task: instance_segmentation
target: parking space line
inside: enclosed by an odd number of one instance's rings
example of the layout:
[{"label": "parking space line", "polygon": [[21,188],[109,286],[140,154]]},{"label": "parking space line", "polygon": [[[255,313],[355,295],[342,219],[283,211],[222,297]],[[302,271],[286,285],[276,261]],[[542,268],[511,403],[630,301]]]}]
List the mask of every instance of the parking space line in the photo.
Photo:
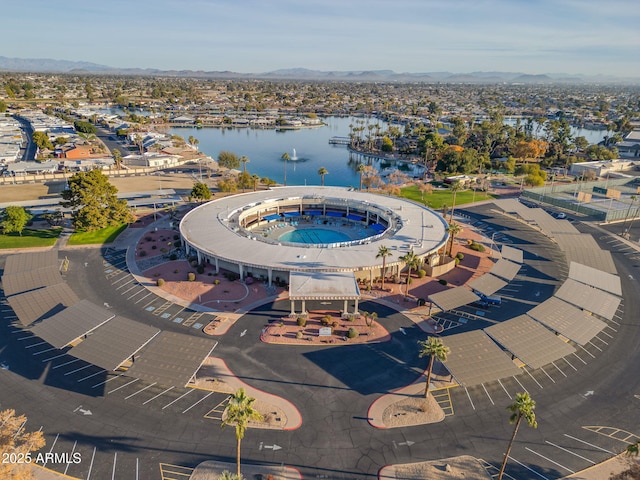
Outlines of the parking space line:
[{"label": "parking space line", "polygon": [[115,476],[117,460],[117,452],[114,452],[114,458],[112,474],[112,480],[115,480]]},{"label": "parking space line", "polygon": [[121,291],[121,295],[125,295],[130,291],[136,288],[137,286],[138,288],[138,284],[135,284],[128,289],[122,292]]},{"label": "parking space line", "polygon": [[94,445],[94,447],[91,460],[90,463],[89,469],[86,480],[90,480],[91,474],[95,456],[97,446],[96,448]]},{"label": "parking space line", "polygon": [[146,291],[146,290],[143,286],[142,288],[132,295],[127,298],[127,300],[131,300],[134,297],[140,294],[141,293]]},{"label": "parking space line", "polygon": [[120,377],[125,375],[125,373],[121,373],[121,374],[115,377],[112,377],[100,383],[93,386],[92,387],[92,388],[96,388],[109,382]]},{"label": "parking space line", "polygon": [[42,361],[42,363],[46,363],[46,362],[54,360],[58,358],[60,358],[66,355],[66,353],[62,353],[62,354],[52,357],[46,359]]},{"label": "parking space line", "polygon": [[475,407],[468,391],[466,387],[464,387],[465,391],[470,402],[473,409],[474,411],[475,409]]},{"label": "parking space line", "polygon": [[[58,433],[55,438],[48,453],[52,453],[53,449],[54,448],[57,441],[59,437],[59,433]],[[47,466],[46,465],[48,461],[47,456],[45,456],[45,461],[43,465],[43,466]]]},{"label": "parking space line", "polygon": [[[580,348],[589,355],[593,358],[595,359],[596,357],[587,350],[581,345],[579,345]],[[574,354],[575,356],[575,353]]]},{"label": "parking space line", "polygon": [[126,400],[136,395],[153,386],[156,385],[157,382],[155,382],[145,387],[126,397],[125,396],[125,400]]},{"label": "parking space line", "polygon": [[[69,459],[73,458],[74,453],[77,446],[77,440],[75,440],[70,454]],[[71,464],[71,461],[68,461],[63,474],[66,475],[70,464]]]},{"label": "parking space line", "polygon": [[521,387],[523,389],[525,393],[529,393],[528,391],[517,378],[518,377],[513,376],[513,377],[516,381]]},{"label": "parking space line", "polygon": [[495,404],[492,398],[486,388],[483,382],[482,386],[486,394],[490,400],[493,406]]},{"label": "parking space line", "polygon": [[73,364],[74,363],[80,361],[80,359],[76,358],[74,358],[74,359],[65,363],[52,367],[52,369],[57,369],[67,365]]},{"label": "parking space line", "polygon": [[77,372],[93,366],[92,364],[88,364],[84,366],[66,373],[63,375],[66,376],[73,374]]},{"label": "parking space line", "polygon": [[568,471],[572,474],[576,473],[572,470],[550,459],[535,451],[530,449],[529,447],[525,447],[525,449],[546,460],[555,465]]},{"label": "parking space line", "polygon": [[567,434],[563,434],[565,436],[579,442],[600,450],[613,455],[616,454],[613,452],[598,446],[585,441]]},{"label": "parking space line", "polygon": [[140,380],[137,377],[129,382],[118,387],[106,393],[110,394],[119,390],[125,387],[138,381]]},{"label": "parking space line", "polygon": [[499,378],[498,381],[498,382],[501,386],[509,398],[510,399],[512,399],[512,397],[504,386],[500,380]]},{"label": "parking space line", "polygon": [[[608,346],[609,345],[608,342],[607,342],[596,335],[594,338],[596,338],[601,342]],[[606,333],[602,331],[599,333],[604,333],[606,336]],[[609,336],[612,338],[614,337]]]},{"label": "parking space line", "polygon": [[186,409],[182,412],[183,414],[190,410],[190,409],[194,407],[203,401],[215,392],[212,392],[214,391],[210,392],[205,396],[192,405]]},{"label": "parking space line", "polygon": [[572,451],[548,441],[545,441],[546,443],[555,447],[561,450],[573,455],[594,465],[597,463]]},{"label": "parking space line", "polygon": [[121,281],[129,277],[127,276],[129,275],[125,275],[120,279],[119,279],[114,282],[112,282],[112,286]]},{"label": "parking space line", "polygon": [[47,349],[37,352],[36,352],[31,355],[35,356],[52,351],[53,350],[58,350],[54,347],[50,347],[52,348]]},{"label": "parking space line", "polygon": [[48,342],[42,341],[40,342],[26,346],[23,348],[28,349],[33,348],[40,345],[46,344]]},{"label": "parking space line", "polygon": [[[160,300],[160,297],[155,297],[154,299],[143,306],[143,308],[149,307],[149,306],[155,302],[155,301]],[[162,300],[164,300],[163,298]]]},{"label": "parking space line", "polygon": [[165,393],[173,389],[174,387],[173,385],[162,392],[142,403],[145,405],[155,399],[159,397]]},{"label": "parking space line", "polygon": [[537,380],[528,370],[526,367],[523,367],[523,369],[534,381],[542,390],[544,388]]},{"label": "parking space line", "polygon": [[161,408],[164,409],[170,406],[171,405],[194,391],[194,389],[190,389],[182,395],[168,404]]},{"label": "parking space line", "polygon": [[119,290],[129,284],[135,281],[135,278],[131,277],[129,281],[116,288],[116,291]]},{"label": "parking space line", "polygon": [[552,362],[552,363],[557,370],[565,377],[567,377],[567,375],[559,368],[555,362]]},{"label": "parking space line", "polygon": [[99,371],[93,374],[78,380],[78,383],[89,379],[100,374],[104,372],[106,372],[106,370],[99,370]]},{"label": "parking space line", "polygon": [[146,295],[135,302],[135,304],[137,304],[141,301],[145,299],[150,295],[152,294],[152,292],[148,292],[147,295]]},{"label": "parking space line", "polygon": [[[613,332],[617,333],[618,332],[617,329],[616,329],[609,325],[605,325],[607,326],[605,327],[610,329],[614,331]],[[606,334],[603,329],[602,332]],[[613,337],[607,334],[607,335],[611,337],[612,339]]]},{"label": "parking space line", "polygon": [[[586,365],[588,363],[581,359],[576,352],[574,352],[571,354],[579,360]],[[568,361],[567,363],[569,363]]]},{"label": "parking space line", "polygon": [[545,369],[541,367],[540,370],[554,383],[556,383],[554,379],[544,370]]},{"label": "parking space line", "polygon": [[602,352],[603,350],[596,345],[595,345],[591,340],[587,343],[592,346],[599,351]]},{"label": "parking space line", "polygon": [[532,469],[526,465],[520,462],[514,458],[510,456],[509,457],[509,458],[518,464],[541,478],[545,480],[549,480],[548,478],[536,471]]}]

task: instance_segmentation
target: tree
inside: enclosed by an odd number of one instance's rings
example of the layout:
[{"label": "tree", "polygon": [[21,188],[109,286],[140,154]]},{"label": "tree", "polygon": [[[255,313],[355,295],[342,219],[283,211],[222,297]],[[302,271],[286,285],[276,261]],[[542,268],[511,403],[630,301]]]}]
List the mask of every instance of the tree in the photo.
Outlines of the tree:
[{"label": "tree", "polygon": [[408,268],[405,293],[405,297],[408,296],[408,292],[409,284],[411,280],[411,273],[412,269],[416,268],[421,264],[421,260],[414,252],[412,248],[408,253],[398,259],[402,260]]},{"label": "tree", "polygon": [[22,232],[29,221],[33,216],[24,207],[18,206],[10,206],[6,207],[3,215],[1,224],[5,234],[10,233],[18,233],[22,237]]},{"label": "tree", "polygon": [[453,201],[452,206],[450,212],[450,216],[449,221],[451,224],[453,217],[453,215],[456,203],[456,196],[458,191],[462,189],[462,185],[460,181],[456,181],[451,185],[450,189],[452,190],[453,194]]},{"label": "tree", "polygon": [[383,261],[381,275],[382,280],[381,283],[381,289],[384,290],[384,284],[386,273],[386,257],[388,256],[392,256],[392,255],[391,251],[384,245],[379,247],[378,254],[377,252],[376,258],[382,258]]},{"label": "tree", "polygon": [[118,200],[117,195],[117,188],[110,183],[107,176],[97,169],[86,172],[80,172],[72,176],[68,181],[68,189],[61,193],[63,200],[59,203],[62,207],[71,209],[74,227],[78,230],[91,231],[115,225],[134,222],[134,218],[125,200]]},{"label": "tree", "polygon": [[430,383],[435,358],[441,362],[446,362],[450,349],[444,345],[440,339],[435,337],[428,337],[427,340],[417,342],[422,347],[418,357],[430,356],[430,358],[427,370],[426,384],[424,396],[428,398]]},{"label": "tree", "polygon": [[49,139],[48,135],[44,132],[38,131],[34,131],[32,135],[32,139],[35,145],[40,149],[46,149],[53,150],[53,145]]},{"label": "tree", "polygon": [[250,161],[248,157],[244,156],[243,156],[238,160],[241,162],[243,170],[243,173],[246,173],[246,163],[249,163]]},{"label": "tree", "polygon": [[240,387],[234,394],[230,396],[222,422],[221,427],[232,426],[235,428],[235,434],[237,442],[237,475],[241,476],[240,465],[240,457],[241,440],[243,439],[250,420],[262,420],[262,416],[253,406],[254,398],[247,396],[244,389]]},{"label": "tree", "polygon": [[[31,457],[31,453],[45,446],[45,440],[42,431],[28,432],[23,428],[27,421],[27,417],[23,415],[17,416],[15,410],[5,410],[0,412],[0,455],[3,459],[12,454],[16,454],[23,458],[31,458],[35,462],[35,458]],[[4,479],[23,480],[28,480],[33,478],[32,471],[30,463],[8,462],[0,462],[0,478]]]},{"label": "tree", "polygon": [[454,222],[453,222],[451,223],[450,223],[447,230],[450,236],[449,247],[448,253],[449,257],[452,257],[452,250],[454,242],[455,237],[463,231],[462,227],[458,224]]},{"label": "tree", "polygon": [[217,478],[217,480],[244,480],[244,477],[241,475],[237,476],[239,475],[229,472],[231,471],[224,470]]},{"label": "tree", "polygon": [[515,402],[508,407],[508,408],[512,413],[509,419],[510,423],[515,423],[515,427],[506,451],[497,480],[502,480],[511,449],[521,422],[524,417],[530,427],[537,428],[537,425],[535,413],[535,401],[531,399],[529,393],[517,393]]},{"label": "tree", "polygon": [[113,156],[116,170],[120,170],[122,167],[122,155],[119,149],[114,149],[112,153],[113,153]]},{"label": "tree", "polygon": [[363,163],[359,163],[356,170],[359,175],[359,190],[362,191],[363,183],[363,176],[366,171],[366,167]]},{"label": "tree", "polygon": [[197,150],[198,149],[199,141],[198,139],[193,136],[189,136],[188,139],[188,143]]},{"label": "tree", "polygon": [[317,173],[320,175],[321,179],[321,186],[324,186],[324,179],[325,175],[329,173],[327,169],[325,167],[321,167],[318,171]]},{"label": "tree", "polygon": [[240,160],[236,154],[232,152],[228,151],[221,151],[218,156],[218,160],[219,166],[229,169],[237,169],[240,165]]},{"label": "tree", "polygon": [[196,182],[193,187],[191,191],[191,197],[199,201],[209,200],[212,195],[210,190],[208,186],[204,183],[200,182]]},{"label": "tree", "polygon": [[253,182],[253,190],[256,191],[257,191],[258,184],[260,180],[260,178],[257,174],[253,174],[251,177],[251,178]]},{"label": "tree", "polygon": [[287,180],[286,175],[287,163],[290,159],[290,155],[286,152],[282,154],[281,159],[284,160],[284,174],[283,185],[286,186],[287,186]]},{"label": "tree", "polygon": [[97,132],[97,128],[89,122],[79,120],[75,120],[77,121],[74,121],[74,126],[76,130],[76,131],[87,134],[94,134]]}]

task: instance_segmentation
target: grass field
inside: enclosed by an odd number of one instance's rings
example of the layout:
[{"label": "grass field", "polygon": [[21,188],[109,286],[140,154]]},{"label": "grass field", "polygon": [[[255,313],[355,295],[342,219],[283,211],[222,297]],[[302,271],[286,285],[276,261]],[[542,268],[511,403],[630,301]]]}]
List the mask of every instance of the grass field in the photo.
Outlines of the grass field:
[{"label": "grass field", "polygon": [[6,234],[0,235],[0,249],[27,248],[53,246],[55,243],[62,230],[61,228],[52,228],[54,229],[40,230],[36,230],[26,229],[22,232],[22,236],[16,233]]},{"label": "grass field", "polygon": [[72,234],[69,239],[68,245],[78,245],[101,244],[110,243],[114,241],[117,237],[127,226],[127,224],[122,224],[90,232],[77,232]]},{"label": "grass field", "polygon": [[[435,190],[430,194],[425,194],[424,198],[416,185],[401,189],[401,196],[419,203],[424,204],[433,209],[441,209],[444,204],[450,207],[453,205],[453,193],[450,189],[440,190]],[[458,206],[469,203],[496,198],[497,196],[478,191],[474,193],[472,190],[462,190],[457,192],[456,199],[456,206]]]}]

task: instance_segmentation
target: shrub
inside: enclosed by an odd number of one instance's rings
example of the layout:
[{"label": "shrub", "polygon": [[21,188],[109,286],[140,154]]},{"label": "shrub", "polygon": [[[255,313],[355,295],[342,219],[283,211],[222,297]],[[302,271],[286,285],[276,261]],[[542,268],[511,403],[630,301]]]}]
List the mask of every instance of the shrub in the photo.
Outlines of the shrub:
[{"label": "shrub", "polygon": [[165,280],[161,278],[158,278],[156,282],[157,286],[160,287],[164,285],[165,284]]},{"label": "shrub", "polygon": [[351,328],[348,329],[347,333],[347,337],[350,338],[355,338],[359,336],[359,334],[357,330],[351,327]]},{"label": "shrub", "polygon": [[419,278],[424,278],[426,275],[426,271],[423,269],[419,269],[417,273]]},{"label": "shrub", "polygon": [[460,252],[458,254],[457,252],[456,258],[459,258],[457,259],[462,260],[464,258],[464,254]]},{"label": "shrub", "polygon": [[301,339],[303,336],[303,332],[301,331],[297,331],[296,333],[296,337],[297,339]]},{"label": "shrub", "polygon": [[[168,252],[169,251],[165,248],[161,248],[160,252],[161,250],[161,254],[162,253],[164,254]],[[156,248],[154,247],[156,246],[152,247],[152,248]]]},{"label": "shrub", "polygon": [[213,283],[214,285],[218,285],[220,284],[220,280],[218,279],[214,279]]},{"label": "shrub", "polygon": [[307,323],[307,319],[303,316],[298,316],[296,321],[297,325],[301,327],[305,327]]},{"label": "shrub", "polygon": [[458,266],[460,263],[460,259],[457,257],[455,257],[454,261],[456,266]]},{"label": "shrub", "polygon": [[177,260],[177,255],[175,254],[171,254],[169,258],[170,258],[171,261],[173,261]]},{"label": "shrub", "polygon": [[467,245],[469,246],[473,244],[474,243],[471,239],[467,239]]},{"label": "shrub", "polygon": [[179,269],[175,269],[173,273],[176,274],[180,273],[179,272]]},{"label": "shrub", "polygon": [[156,245],[152,245],[151,248],[152,250],[156,250],[157,248],[157,246]]},{"label": "shrub", "polygon": [[180,236],[177,234],[176,233],[173,237],[173,241],[174,240],[176,241],[180,239]]},{"label": "shrub", "polygon": [[174,246],[175,248],[179,248],[181,247],[181,243],[180,241],[176,241],[175,243],[174,241]]},{"label": "shrub", "polygon": [[195,281],[196,277],[195,273],[191,272],[189,272],[187,276],[188,281],[192,282]]},{"label": "shrub", "polygon": [[438,282],[442,285],[446,285],[448,284],[447,280],[443,279],[439,279]]},{"label": "shrub", "polygon": [[205,270],[205,266],[202,264],[201,264],[197,266],[197,273],[199,274],[203,274]]},{"label": "shrub", "polygon": [[149,242],[154,240],[153,239],[151,236],[147,236],[146,238],[145,236],[145,240]]},{"label": "shrub", "polygon": [[483,252],[486,250],[484,246],[481,244],[473,242],[470,246],[469,244],[469,248],[475,251],[482,252]]},{"label": "shrub", "polygon": [[321,318],[321,324],[324,326],[329,326],[331,323],[331,319],[332,319],[331,315],[326,315]]},{"label": "shrub", "polygon": [[139,256],[141,257],[145,257],[147,254],[147,252],[143,250],[139,252]]},{"label": "shrub", "polygon": [[423,298],[419,298],[417,301],[417,305],[420,306],[424,306],[426,304],[426,300]]}]

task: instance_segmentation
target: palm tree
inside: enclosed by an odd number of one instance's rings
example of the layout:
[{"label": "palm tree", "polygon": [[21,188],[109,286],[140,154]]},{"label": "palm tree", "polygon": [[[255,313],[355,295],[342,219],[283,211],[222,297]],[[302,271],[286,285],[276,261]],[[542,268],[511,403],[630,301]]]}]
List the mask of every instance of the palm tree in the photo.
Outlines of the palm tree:
[{"label": "palm tree", "polygon": [[242,475],[238,476],[239,475],[229,472],[231,471],[225,470],[220,475],[216,480],[244,480],[244,478]]},{"label": "palm tree", "polygon": [[317,173],[320,175],[321,179],[321,186],[324,186],[324,179],[325,175],[329,173],[327,169],[325,167],[321,167],[318,171]]},{"label": "palm tree", "polygon": [[378,254],[377,252],[376,258],[382,258],[383,260],[381,275],[382,280],[381,285],[381,289],[384,290],[384,284],[386,273],[386,257],[389,256],[393,256],[389,249],[385,246],[384,245],[379,247]]},{"label": "palm tree", "polygon": [[241,440],[243,439],[250,420],[262,420],[262,416],[252,405],[256,398],[246,396],[245,389],[241,388],[230,396],[225,412],[221,427],[228,426],[235,426],[235,434],[237,441],[237,474],[239,478],[241,474],[240,469],[240,452]]},{"label": "palm tree", "polygon": [[250,161],[248,157],[244,156],[243,155],[240,159],[240,161],[242,164],[243,170],[243,174],[247,173],[246,172],[246,163],[249,163]]},{"label": "palm tree", "polygon": [[524,417],[530,427],[537,428],[537,424],[534,409],[535,411],[535,401],[531,399],[529,393],[517,393],[515,402],[507,408],[512,412],[509,420],[511,424],[515,422],[515,427],[511,438],[504,456],[503,462],[498,476],[497,480],[502,480],[511,449],[522,419]]},{"label": "palm tree", "polygon": [[408,295],[408,291],[409,285],[411,278],[411,272],[413,268],[417,268],[421,262],[421,260],[414,252],[412,248],[408,253],[398,259],[404,262],[408,269],[407,280],[406,282],[405,297],[409,296]]},{"label": "palm tree", "polygon": [[257,186],[260,180],[260,178],[257,174],[253,174],[251,178],[252,178],[254,186],[254,191],[258,190],[257,189]]},{"label": "palm tree", "polygon": [[434,362],[435,358],[441,362],[445,362],[450,351],[450,349],[444,345],[440,339],[435,337],[429,337],[424,341],[419,341],[418,343],[422,348],[419,354],[420,359],[425,356],[430,357],[427,373],[425,393],[424,392],[425,398],[428,398],[429,389]]},{"label": "palm tree", "polygon": [[449,248],[448,253],[449,257],[453,256],[452,255],[452,250],[455,237],[463,231],[462,227],[458,224],[454,222],[449,224],[447,230],[450,236]]},{"label": "palm tree", "polygon": [[282,160],[284,160],[284,178],[283,183],[285,187],[287,184],[286,173],[286,169],[287,163],[290,159],[290,156],[286,151],[281,157]]},{"label": "palm tree", "polygon": [[450,217],[449,221],[451,224],[452,220],[454,211],[456,203],[456,196],[458,191],[462,189],[462,185],[460,181],[456,181],[450,187],[453,193],[453,202],[452,207],[450,211]]},{"label": "palm tree", "polygon": [[362,191],[363,183],[363,175],[366,170],[366,166],[364,164],[360,163],[357,168],[356,170],[359,175],[359,190]]}]

